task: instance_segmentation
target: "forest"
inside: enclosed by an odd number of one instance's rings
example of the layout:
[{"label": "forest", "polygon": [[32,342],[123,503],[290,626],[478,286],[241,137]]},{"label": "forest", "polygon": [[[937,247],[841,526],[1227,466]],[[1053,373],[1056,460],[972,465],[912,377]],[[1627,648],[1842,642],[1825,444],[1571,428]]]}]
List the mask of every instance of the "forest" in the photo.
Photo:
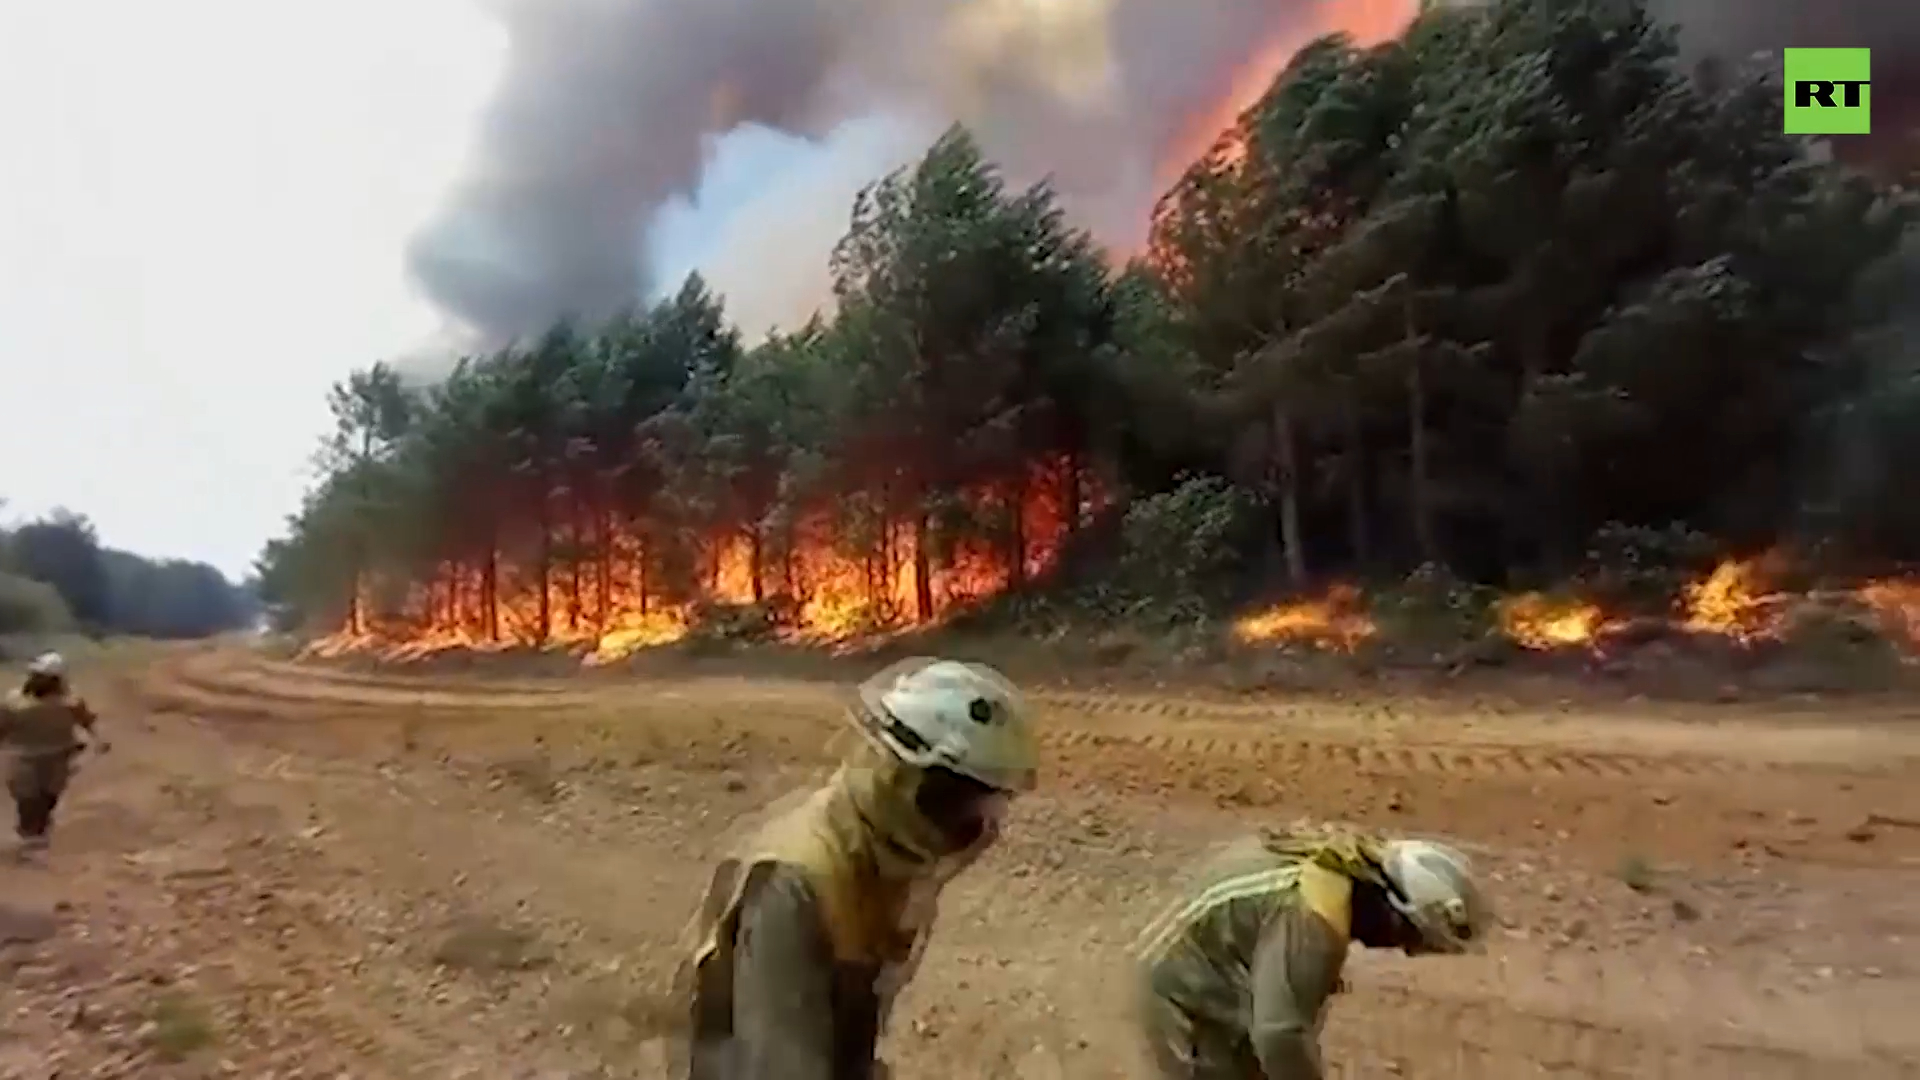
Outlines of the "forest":
[{"label": "forest", "polygon": [[249,626],[258,615],[258,602],[248,588],[231,583],[215,566],[186,560],[156,560],[102,545],[89,519],[69,511],[57,510],[47,516],[0,531],[0,635],[83,632],[95,635],[121,634],[164,639],[198,638]]},{"label": "forest", "polygon": [[1398,38],[1365,50],[1336,35],[1311,43],[1158,202],[1146,251],[1106,252],[1067,216],[1046,184],[1016,188],[955,128],[917,162],[862,192],[832,258],[832,314],[747,342],[697,275],[662,302],[464,359],[430,386],[377,363],[338,384],[320,472],[300,511],[258,560],[262,591],[288,625],[354,640],[484,646],[585,643],[616,653],[720,622],[819,638],[924,624],[992,606],[1144,619],[1199,619],[1260,598],[1433,575],[1502,590],[1535,589],[1666,561],[1697,571],[1719,558],[1786,549],[1837,574],[1882,575],[1920,551],[1920,509],[1900,497],[1920,475],[1920,351],[1913,346],[1920,246],[1903,180],[1837,163],[1809,139],[1783,134],[1777,72],[1689,68],[1670,33],[1637,3],[1498,0],[1481,8],[1428,10]]}]

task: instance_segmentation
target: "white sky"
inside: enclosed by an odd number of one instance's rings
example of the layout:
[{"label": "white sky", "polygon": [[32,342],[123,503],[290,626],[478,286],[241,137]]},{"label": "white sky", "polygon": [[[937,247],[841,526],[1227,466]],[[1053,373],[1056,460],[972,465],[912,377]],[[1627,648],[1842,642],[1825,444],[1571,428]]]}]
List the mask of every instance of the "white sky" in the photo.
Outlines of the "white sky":
[{"label": "white sky", "polygon": [[205,559],[237,578],[298,502],[316,441],[326,428],[325,389],[349,370],[418,346],[441,326],[405,283],[401,247],[457,173],[504,56],[504,36],[463,0],[0,0],[0,494],[12,519],[65,505],[92,518],[107,543],[145,553]]}]

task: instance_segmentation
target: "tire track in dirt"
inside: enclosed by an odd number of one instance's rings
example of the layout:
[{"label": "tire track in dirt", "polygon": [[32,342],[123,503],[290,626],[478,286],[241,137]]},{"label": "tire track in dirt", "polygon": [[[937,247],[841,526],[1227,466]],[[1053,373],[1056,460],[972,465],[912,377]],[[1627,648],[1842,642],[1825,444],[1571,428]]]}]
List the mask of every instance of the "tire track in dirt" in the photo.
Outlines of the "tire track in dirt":
[{"label": "tire track in dirt", "polygon": [[[1859,738],[1835,744],[1835,729],[1824,713],[1802,705],[1783,710],[1761,707],[1776,719],[1761,723],[1726,707],[1685,706],[1675,721],[1671,709],[1637,709],[1597,720],[1593,711],[1527,707],[1496,698],[1229,697],[1197,687],[1158,694],[1044,690],[1029,695],[1043,709],[1047,725],[1101,732],[1204,727],[1255,734],[1324,732],[1334,741],[1408,741],[1463,745],[1477,729],[1491,734],[1488,744],[1557,745],[1588,752],[1614,746],[1628,757],[1670,756],[1774,763],[1800,767],[1821,762],[1879,769],[1900,763],[1920,765],[1920,711],[1871,704],[1862,715],[1867,727],[1847,726]],[[573,704],[664,689],[685,691],[708,702],[733,700],[744,706],[791,700],[835,707],[846,687],[809,680],[693,675],[678,678],[591,673],[568,679],[433,678],[404,671],[362,672],[228,652],[208,655],[203,685],[244,683],[262,693],[284,699],[437,701],[449,706],[536,707],[534,698],[553,704]],[[1659,743],[1672,753],[1655,756],[1637,743]]]},{"label": "tire track in dirt", "polygon": [[1259,771],[1308,772],[1332,767],[1365,775],[1414,775],[1425,773],[1462,778],[1538,779],[1555,780],[1576,777],[1625,782],[1666,779],[1715,779],[1758,771],[1791,770],[1796,767],[1778,762],[1746,762],[1710,757],[1651,757],[1612,752],[1434,743],[1401,745],[1352,741],[1313,741],[1274,735],[1212,735],[1179,731],[1107,732],[1082,729],[1043,733],[1042,742],[1052,752],[1100,754],[1126,744],[1171,757],[1236,761]]},{"label": "tire track in dirt", "polygon": [[500,1076],[506,1060],[523,1064],[512,1075],[574,1075],[528,1066],[527,1058],[551,1058],[553,1048],[529,1045],[526,1010],[500,1010],[503,985],[484,985],[437,967],[431,951],[446,929],[435,921],[451,880],[469,912],[487,912],[487,897],[456,888],[490,848],[473,833],[497,834],[498,827],[471,813],[435,814],[432,801],[411,799],[383,768],[366,759],[310,754],[304,748],[235,744],[217,724],[195,724],[140,741],[145,765],[169,774],[198,801],[207,823],[251,823],[246,841],[226,845],[231,873],[187,894],[172,896],[171,908],[203,927],[244,914],[241,931],[220,945],[231,966],[262,982],[333,1046],[351,1053],[377,1075],[427,1078]]},{"label": "tire track in dirt", "polygon": [[[568,694],[577,690],[562,679],[491,674],[479,669],[469,673],[428,673],[400,670],[389,667],[363,668],[316,660],[286,660],[255,654],[248,666],[278,679],[338,685],[380,688],[401,684],[415,689],[455,691],[473,691],[477,686],[539,693]],[[591,677],[593,672],[582,671],[583,675]]]},{"label": "tire track in dirt", "polygon": [[245,697],[274,704],[336,708],[385,709],[399,708],[448,709],[485,708],[491,710],[534,708],[541,709],[561,708],[594,700],[594,695],[550,689],[493,689],[477,691],[471,686],[454,689],[420,688],[404,682],[352,684],[290,678],[222,657],[194,656],[164,668],[158,686],[184,689],[192,694],[211,699]]},{"label": "tire track in dirt", "polygon": [[[1047,842],[1031,842],[991,865],[992,880],[973,882],[946,905],[950,931],[929,963],[926,1000],[909,1004],[985,1020],[964,1050],[907,1035],[899,1063],[921,1065],[914,1074],[951,1073],[956,1055],[983,1070],[966,1075],[1011,1075],[1030,1045],[1053,1046],[1064,1077],[1125,1076],[1119,1060],[1105,1066],[1072,1047],[1077,1036],[1100,1032],[1104,1012],[1087,990],[1132,925],[1138,904],[1102,902],[1080,880],[1089,869],[1086,856],[1049,859]],[[1522,1062],[1550,1061],[1561,1075],[1583,1077],[1678,1076],[1684,1064],[1692,1077],[1725,1080],[1817,1075],[1898,1076],[1867,1059],[1792,1046],[1758,1047],[1731,1037],[1695,1044],[1683,1022],[1672,1026],[1605,1023],[1545,1013],[1514,1002],[1433,995],[1416,987],[1368,988],[1344,1005],[1331,1040],[1352,1071],[1364,1061],[1431,1063],[1437,1046],[1453,1057],[1444,1068],[1421,1067],[1417,1074],[1444,1078],[1508,1074]],[[538,865],[543,888],[527,897],[546,911],[546,920],[594,926],[598,954],[655,953],[665,940],[654,920],[633,921],[603,910],[596,897],[635,895],[637,868],[643,861],[651,878],[645,892],[673,896],[684,888],[663,888],[659,864],[684,860],[681,872],[696,871],[701,861],[684,850],[633,849],[633,837],[605,827],[608,809],[589,794],[545,809],[565,822],[563,845],[533,833],[509,843],[515,854],[495,864],[495,875]],[[445,839],[435,845],[441,877],[483,876],[483,866],[470,861],[477,838],[458,839],[448,820],[419,830]],[[1076,928],[1039,948],[1023,948],[1015,941],[1023,924]],[[1151,863],[1127,867],[1132,875],[1153,879]],[[497,824],[483,828],[499,843],[511,829]],[[1009,954],[1022,957],[1020,975],[1003,967]],[[349,788],[334,796],[342,802],[365,802]],[[517,888],[503,876],[488,891]],[[1048,1007],[1030,1023],[1022,1019],[1042,1003]],[[658,910],[677,915],[680,907],[668,902]],[[665,812],[656,794],[649,811]],[[976,987],[956,996],[946,987]],[[454,809],[443,804],[429,822]]]},{"label": "tire track in dirt", "polygon": [[[1511,954],[1502,939],[1489,955],[1446,963],[1399,960],[1397,976],[1364,962],[1351,974],[1357,989],[1336,1001],[1328,1044],[1334,1075],[1456,1077],[1537,1075],[1540,1064],[1567,1077],[1687,1077],[1691,1080],[1845,1076],[1912,1076],[1912,1036],[1900,1031],[1896,1050],[1874,1051],[1870,1034],[1888,1035],[1887,987],[1872,1022],[1851,1023],[1848,1005],[1781,985],[1768,996],[1761,978],[1675,970],[1681,950],[1672,946],[1558,962],[1551,972],[1514,977],[1507,963],[1529,968],[1545,959],[1536,948]],[[926,1076],[950,1072],[955,1052],[1002,1063],[991,1075],[1125,1077],[1129,973],[1119,958],[1144,916],[1165,903],[1168,871],[1187,864],[1190,840],[1155,834],[1146,853],[1120,838],[1142,836],[1115,819],[1114,847],[1067,840],[1079,802],[1050,803],[1021,816],[1004,851],[998,849],[944,901],[940,944],[903,1006],[930,1030],[931,1041],[906,1045],[901,1063]],[[988,1010],[956,1011],[942,986],[970,986],[990,995]],[[1468,966],[1480,974],[1471,980],[1447,978]],[[1601,964],[1609,970],[1604,985],[1592,980]]]},{"label": "tire track in dirt", "polygon": [[[1153,716],[1117,734],[1064,725],[1048,733],[1051,782],[1041,804],[1151,806],[1167,790],[1234,795],[1236,785],[1265,782],[1255,796],[1224,799],[1236,808],[1363,806],[1383,793],[1380,776],[1405,777],[1404,793],[1424,829],[1479,824],[1476,835],[1508,835],[1531,814],[1559,821],[1581,803],[1645,803],[1646,780],[1712,787],[1742,781],[1777,782],[1779,770],[1729,766],[1684,775],[1542,765],[1560,749],[1318,741],[1245,731],[1256,711],[1233,712],[1218,731],[1203,730],[1224,714],[1190,709],[1183,723],[1203,732],[1167,731]],[[1109,1033],[1087,1011],[1103,964],[1142,911],[1138,894],[1086,892],[1072,882],[1090,872],[1152,880],[1186,857],[1182,850],[1116,855],[1110,872],[1089,864],[1093,856],[1051,850],[1072,824],[1033,821],[1035,838],[992,856],[942,916],[953,922],[910,1001],[916,1014],[946,1015],[953,1022],[939,1038],[909,1030],[898,1062],[923,1074],[1112,1077],[1126,1074],[1073,1035]],[[1500,997],[1457,998],[1414,986],[1369,988],[1337,1007],[1329,1041],[1344,1075],[1503,1076],[1539,1070],[1570,1077],[1679,1077],[1722,1080],[1825,1076],[1912,1077],[1913,1066],[1786,1045],[1756,1045],[1750,1031],[1715,1038],[1677,1018],[1671,1027],[1551,1015]],[[487,824],[451,802],[406,827],[421,839],[400,844],[383,812],[412,813],[346,781],[326,781],[341,818],[365,821],[353,846],[368,854],[385,844],[383,878],[424,857],[441,880],[469,873],[504,891],[536,865],[540,892],[527,895],[554,918],[592,925],[602,948],[658,950],[664,927],[606,910],[609,893],[679,916],[664,866],[699,867],[699,854],[683,848],[694,814],[704,836],[713,780],[694,769],[675,789],[644,791],[623,799],[581,774],[576,793],[535,813],[555,815],[551,826]],[[580,715],[625,720],[624,734],[695,733],[693,740],[656,742],[663,762],[677,768],[732,740],[729,768],[762,770],[785,754],[816,761],[819,736],[837,727],[831,693],[710,692],[710,685],[651,683],[573,695],[563,707],[490,709],[492,693],[454,693],[426,712],[464,732],[495,721],[502,729],[557,720],[581,729]],[[223,660],[164,670],[153,680],[163,691],[184,681],[209,718],[374,719],[408,709],[397,695],[314,695]],[[210,732],[303,748],[305,724],[214,724]],[[1025,1071],[1021,1052],[1037,1044],[1054,1047],[1057,1066]],[[663,832],[646,841],[624,825],[638,808]],[[265,681],[285,698],[257,699],[254,682]],[[510,788],[471,805],[513,800]],[[1567,819],[1583,834],[1595,826]]]},{"label": "tire track in dirt", "polygon": [[[1920,835],[1898,834],[1869,849],[1845,835],[1873,814],[1920,815],[1919,770],[1895,752],[1869,759],[1837,737],[1822,761],[1793,760],[1807,740],[1784,742],[1766,730],[1685,730],[1686,739],[1646,739],[1660,749],[1645,754],[1619,745],[1582,746],[1580,725],[1564,721],[1544,735],[1517,726],[1502,734],[1474,717],[1404,723],[1405,712],[1327,704],[1191,701],[1129,694],[1038,694],[1046,712],[1041,738],[1048,783],[1139,797],[1205,800],[1238,809],[1349,818],[1383,824],[1410,822],[1500,842],[1541,843],[1556,836],[1601,860],[1617,860],[1644,846],[1678,859],[1720,861],[1756,844],[1793,860],[1850,864],[1920,856]],[[459,690],[420,690],[404,677],[368,686],[315,679],[230,650],[193,652],[156,668],[146,687],[155,706],[234,721],[316,721],[496,728],[505,736],[594,728],[611,747],[640,740],[646,756],[707,768],[750,754],[791,763],[825,763],[843,701],[834,686],[734,679],[638,680],[538,693],[471,685]]]},{"label": "tire track in dirt", "polygon": [[283,777],[244,765],[252,754],[220,739],[214,727],[198,724],[147,725],[115,722],[119,754],[87,771],[69,811],[72,826],[56,839],[50,865],[81,926],[76,941],[91,939],[88,914],[133,922],[132,941],[105,927],[118,949],[115,959],[152,986],[172,986],[184,976],[192,999],[210,1010],[221,1068],[202,1060],[176,1068],[144,1058],[134,1071],[92,1071],[93,1076],[263,1075],[223,1064],[239,1054],[271,1064],[279,1076],[484,1077],[498,1075],[499,1062],[526,1051],[473,1025],[486,1003],[388,944],[410,916],[406,906],[364,888],[368,877],[356,859],[337,864],[313,846],[314,833]]},{"label": "tire track in dirt", "polygon": [[[1255,768],[1312,769],[1332,767],[1390,775],[1430,773],[1466,777],[1559,779],[1570,776],[1627,781],[1675,778],[1715,778],[1766,771],[1820,771],[1835,775],[1880,775],[1904,769],[1910,762],[1882,755],[1871,761],[1812,763],[1754,756],[1751,744],[1744,754],[1682,753],[1644,754],[1618,750],[1544,744],[1537,738],[1522,746],[1441,736],[1383,738],[1380,731],[1355,731],[1351,715],[1315,719],[1311,713],[1255,703],[1229,703],[1113,695],[1035,695],[1047,711],[1042,743],[1055,752],[1101,752],[1127,742],[1174,757],[1243,760]],[[240,712],[251,703],[307,710],[532,711],[561,713],[571,709],[625,708],[653,716],[681,695],[659,691],[678,686],[712,711],[723,711],[733,688],[722,683],[626,683],[581,690],[544,687],[426,686],[403,678],[349,683],[302,677],[300,668],[280,662],[248,662],[230,655],[200,654],[169,667],[153,687],[222,713]],[[797,720],[838,709],[835,692],[815,685],[780,686],[741,697],[742,717],[767,722]],[[1737,733],[1722,740],[1739,749]],[[788,704],[786,708],[768,709],[770,701]]]},{"label": "tire track in dirt", "polygon": [[1718,1035],[1709,1031],[1637,1026],[1548,1014],[1495,1001],[1450,999],[1402,987],[1373,987],[1364,991],[1351,1014],[1335,1011],[1328,1038],[1332,1052],[1352,1074],[1380,1073],[1458,1077],[1505,1075],[1520,1061],[1533,1065],[1532,1074],[1614,1080],[1801,1080],[1842,1075],[1863,1080],[1909,1080],[1920,1075],[1920,1064],[1863,1048],[1853,1053],[1819,1052],[1751,1032]]}]

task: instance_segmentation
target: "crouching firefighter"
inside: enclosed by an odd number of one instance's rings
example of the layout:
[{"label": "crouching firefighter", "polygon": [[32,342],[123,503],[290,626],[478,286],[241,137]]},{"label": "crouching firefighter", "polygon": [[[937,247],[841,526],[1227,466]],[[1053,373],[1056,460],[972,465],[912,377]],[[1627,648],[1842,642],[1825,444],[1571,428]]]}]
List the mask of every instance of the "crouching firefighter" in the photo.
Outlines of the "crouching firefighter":
[{"label": "crouching firefighter", "polygon": [[16,807],[16,826],[22,855],[46,848],[54,814],[69,782],[73,758],[91,742],[103,750],[108,748],[95,732],[96,716],[85,702],[70,691],[64,659],[57,653],[47,652],[31,662],[23,685],[11,693],[0,707],[0,764],[4,765],[8,790]]},{"label": "crouching firefighter", "polygon": [[1409,839],[1393,840],[1333,826],[1309,825],[1242,839],[1204,861],[1182,898],[1149,927],[1137,944],[1143,1025],[1158,1076],[1173,1080],[1322,1080],[1319,1036],[1351,944],[1402,950],[1411,955],[1464,953],[1478,948],[1491,916],[1465,855],[1439,843]]},{"label": "crouching firefighter", "polygon": [[863,737],[826,785],[770,819],[716,869],[703,907],[694,922],[676,987],[690,1009],[690,1035],[680,1048],[673,1075],[689,1080],[868,1080],[888,1075],[875,1049],[898,992],[911,978],[926,945],[940,889],[996,840],[1011,797],[1034,787],[1038,751],[1024,700],[1010,681],[984,665],[918,658],[893,665],[861,685],[847,715]]}]

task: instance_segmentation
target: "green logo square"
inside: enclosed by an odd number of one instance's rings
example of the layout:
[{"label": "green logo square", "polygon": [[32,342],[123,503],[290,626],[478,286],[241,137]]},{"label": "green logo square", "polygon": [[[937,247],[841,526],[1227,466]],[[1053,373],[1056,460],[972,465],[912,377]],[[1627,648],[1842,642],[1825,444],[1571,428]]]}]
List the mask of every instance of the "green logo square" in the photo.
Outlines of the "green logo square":
[{"label": "green logo square", "polygon": [[1788,48],[1784,50],[1785,134],[1814,135],[1870,134],[1870,50],[1866,48]]}]

